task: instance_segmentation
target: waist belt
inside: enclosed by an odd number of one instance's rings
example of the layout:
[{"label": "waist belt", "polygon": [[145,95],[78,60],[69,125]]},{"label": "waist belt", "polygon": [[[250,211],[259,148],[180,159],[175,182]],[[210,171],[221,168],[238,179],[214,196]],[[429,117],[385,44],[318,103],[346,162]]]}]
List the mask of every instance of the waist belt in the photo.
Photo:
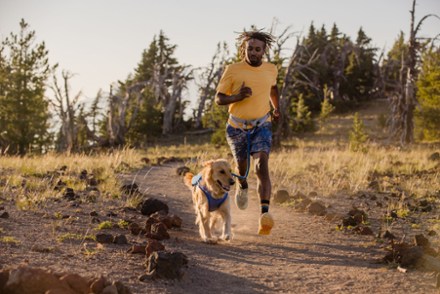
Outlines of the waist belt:
[{"label": "waist belt", "polygon": [[266,115],[260,118],[252,120],[245,120],[234,116],[230,114],[229,117],[230,120],[236,125],[240,127],[245,129],[249,129],[261,126],[270,116],[270,113],[267,113]]}]

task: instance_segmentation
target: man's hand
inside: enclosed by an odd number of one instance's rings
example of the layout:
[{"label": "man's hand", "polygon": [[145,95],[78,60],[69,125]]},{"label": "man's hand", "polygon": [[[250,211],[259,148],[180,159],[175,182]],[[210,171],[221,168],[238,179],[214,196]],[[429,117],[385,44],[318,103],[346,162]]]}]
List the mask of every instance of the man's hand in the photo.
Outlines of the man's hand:
[{"label": "man's hand", "polygon": [[249,87],[245,86],[245,82],[242,83],[238,96],[238,97],[242,98],[237,101],[240,101],[251,96],[252,96],[252,89]]}]

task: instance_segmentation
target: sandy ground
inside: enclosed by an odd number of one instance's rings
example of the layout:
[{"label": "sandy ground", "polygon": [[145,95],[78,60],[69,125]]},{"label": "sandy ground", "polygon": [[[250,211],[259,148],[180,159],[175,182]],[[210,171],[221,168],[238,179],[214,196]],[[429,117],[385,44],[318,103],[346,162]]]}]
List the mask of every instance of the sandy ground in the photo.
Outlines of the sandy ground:
[{"label": "sandy ground", "polygon": [[[96,225],[90,222],[90,211],[95,210],[102,221],[111,217],[115,220],[127,218],[143,222],[146,218],[137,212],[123,210],[121,204],[116,201],[74,207],[68,202],[53,203],[38,211],[20,211],[7,201],[1,204],[9,214],[9,218],[0,220],[1,234],[12,236],[21,242],[17,245],[0,243],[0,268],[22,264],[54,270],[74,272],[84,275],[104,275],[113,280],[119,280],[131,288],[134,293],[368,293],[438,293],[433,273],[413,270],[403,274],[392,267],[374,262],[384,256],[384,251],[377,246],[372,236],[353,235],[335,231],[336,224],[319,217],[296,211],[292,208],[272,205],[270,209],[277,224],[270,236],[257,236],[259,204],[255,191],[255,179],[250,179],[250,203],[246,211],[240,211],[232,204],[233,240],[215,245],[208,245],[201,242],[196,225],[190,192],[175,171],[176,165],[165,166],[146,168],[131,176],[125,176],[125,180],[135,180],[142,190],[168,203],[171,213],[176,214],[184,220],[181,230],[170,230],[171,240],[162,241],[168,251],[181,251],[188,256],[189,263],[184,270],[184,277],[179,281],[160,280],[143,282],[139,281],[139,276],[145,272],[145,261],[143,256],[126,253],[132,244],[146,242],[142,237],[136,237],[121,229],[112,229],[113,233],[125,233],[129,241],[127,245],[108,245],[92,254],[84,254],[84,247],[90,245],[83,242],[57,242],[55,238],[63,232],[91,233]],[[51,217],[56,212],[71,217],[59,220]],[[108,216],[108,211],[116,214]]]},{"label": "sandy ground", "polygon": [[233,239],[229,242],[224,242],[217,245],[207,245],[201,242],[194,222],[195,218],[190,198],[190,191],[185,188],[176,175],[173,167],[152,168],[148,177],[139,182],[142,188],[163,193],[171,208],[171,212],[180,215],[184,220],[183,231],[172,232],[172,236],[179,240],[170,246],[186,254],[190,261],[182,281],[161,284],[153,283],[147,286],[164,293],[349,293],[438,293],[435,287],[435,279],[431,273],[412,271],[405,274],[381,264],[374,263],[384,256],[384,251],[376,246],[372,236],[350,235],[335,231],[336,223],[332,223],[320,217],[298,212],[291,208],[272,205],[270,210],[275,219],[276,226],[270,236],[257,236],[258,220],[260,211],[259,204],[255,190],[256,184],[254,179],[250,178],[250,199],[249,206],[245,211],[239,210],[232,204]]}]

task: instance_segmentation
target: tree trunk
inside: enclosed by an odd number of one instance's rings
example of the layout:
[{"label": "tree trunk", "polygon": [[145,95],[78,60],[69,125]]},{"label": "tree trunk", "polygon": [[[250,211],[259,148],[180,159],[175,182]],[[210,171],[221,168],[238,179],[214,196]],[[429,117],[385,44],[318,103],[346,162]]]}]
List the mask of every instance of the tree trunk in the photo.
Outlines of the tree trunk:
[{"label": "tree trunk", "polygon": [[[306,56],[307,50],[297,42],[296,47],[290,59],[286,72],[280,93],[279,99],[281,119],[280,119],[276,130],[273,136],[273,147],[281,147],[281,138],[290,136],[290,131],[289,122],[291,118],[290,115],[290,107],[292,104],[292,95],[296,87],[300,84],[311,86],[315,89],[319,89],[308,76],[306,71],[312,71],[310,65],[319,57],[316,50],[311,56]],[[302,77],[294,81],[293,77],[296,73],[298,77]],[[302,60],[307,60],[304,64]]]}]

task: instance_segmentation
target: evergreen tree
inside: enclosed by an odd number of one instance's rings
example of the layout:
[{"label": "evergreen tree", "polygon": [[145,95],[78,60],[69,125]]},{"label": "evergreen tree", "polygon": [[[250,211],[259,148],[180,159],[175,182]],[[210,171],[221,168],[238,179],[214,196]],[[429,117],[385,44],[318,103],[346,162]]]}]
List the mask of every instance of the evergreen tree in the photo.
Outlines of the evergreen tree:
[{"label": "evergreen tree", "polygon": [[375,77],[375,56],[377,49],[370,46],[371,40],[365,33],[362,28],[360,28],[353,49],[348,58],[348,64],[345,70],[346,82],[346,93],[351,100],[358,101],[370,97],[373,90],[373,86]]},{"label": "evergreen tree", "polygon": [[404,61],[404,56],[407,56],[408,52],[408,47],[405,41],[405,34],[401,31],[398,37],[395,41],[392,47],[388,53],[383,63],[382,68],[386,95],[390,95],[399,90],[400,82],[400,76],[402,68],[402,61]]},{"label": "evergreen tree", "polygon": [[303,133],[307,131],[312,131],[314,128],[314,126],[311,112],[305,103],[303,96],[304,95],[300,95],[297,102],[294,106],[294,111],[296,114],[293,122],[293,126],[292,127],[295,132],[299,133]]},{"label": "evergreen tree", "polygon": [[50,138],[48,130],[49,126],[49,120],[48,101],[44,98],[45,88],[45,83],[51,70],[48,59],[48,53],[44,42],[35,45],[35,31],[30,31],[27,23],[22,19],[20,23],[20,34],[12,33],[1,42],[0,80],[0,142],[2,148],[9,146],[9,153],[17,153],[22,155],[32,150],[41,150],[48,145]]},{"label": "evergreen tree", "polygon": [[423,62],[419,78],[417,83],[418,93],[417,91],[419,105],[416,111],[416,130],[421,138],[427,140],[440,140],[440,47],[436,48],[432,48],[423,55],[422,62]]},{"label": "evergreen tree", "polygon": [[358,112],[356,112],[354,116],[352,129],[349,134],[349,148],[351,151],[358,152],[358,151],[362,152],[366,152],[367,150],[365,144],[368,140],[368,136],[365,131],[365,127],[363,122],[360,118]]},{"label": "evergreen tree", "polygon": [[332,112],[334,111],[335,107],[331,104],[329,100],[330,96],[330,91],[327,86],[328,85],[324,85],[324,99],[321,104],[321,111],[319,117],[320,125],[321,129],[324,125],[326,121]]}]

